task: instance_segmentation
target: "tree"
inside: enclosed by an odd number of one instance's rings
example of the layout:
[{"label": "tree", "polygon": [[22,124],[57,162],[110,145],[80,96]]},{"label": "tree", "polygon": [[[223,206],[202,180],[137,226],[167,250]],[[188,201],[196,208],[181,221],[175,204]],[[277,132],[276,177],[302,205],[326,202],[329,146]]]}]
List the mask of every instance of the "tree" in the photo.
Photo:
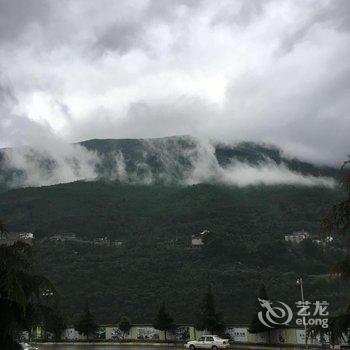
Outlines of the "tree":
[{"label": "tree", "polygon": [[[325,234],[328,235],[338,234],[339,235],[346,235],[350,230],[350,172],[349,168],[350,162],[350,155],[349,160],[345,162],[342,167],[342,170],[344,170],[344,174],[341,181],[341,186],[345,192],[346,196],[345,200],[342,201],[331,208],[326,215],[323,221],[323,225]],[[349,245],[348,250],[346,255],[344,259],[335,264],[332,269],[333,273],[339,274],[346,278],[350,278],[350,258]]]},{"label": "tree", "polygon": [[131,325],[129,318],[125,316],[122,316],[120,320],[118,325],[119,329],[123,332],[123,338],[125,338],[125,334],[130,331]]},{"label": "tree", "polygon": [[0,239],[6,238],[8,231],[4,223],[0,220]]},{"label": "tree", "polygon": [[90,310],[88,303],[87,303],[84,311],[81,315],[75,327],[75,328],[79,333],[80,334],[84,335],[89,339],[91,335],[92,335],[98,330],[98,326],[95,322],[94,317]]},{"label": "tree", "polygon": [[157,314],[153,325],[155,329],[161,330],[165,332],[165,341],[167,338],[167,331],[172,330],[174,330],[176,327],[174,323],[173,319],[167,311],[164,302],[163,302],[160,307]]},{"label": "tree", "polygon": [[211,334],[216,333],[221,333],[225,327],[221,321],[220,314],[216,312],[215,307],[215,303],[214,296],[210,287],[204,297],[202,304],[197,324],[198,329],[203,330],[207,330],[211,332]]},{"label": "tree", "polygon": [[263,309],[258,299],[269,300],[265,285],[262,282],[258,289],[257,298],[255,304],[254,312],[250,323],[249,330],[250,333],[256,333],[267,332],[268,336],[268,343],[270,343],[270,328],[266,326],[261,323],[258,317],[259,312],[263,311]]},{"label": "tree", "polygon": [[58,305],[55,306],[57,307],[48,310],[48,311],[45,315],[45,321],[44,326],[45,332],[47,331],[52,332],[55,340],[57,341],[61,339],[62,334],[66,327],[66,323],[65,318],[61,312]]},{"label": "tree", "polygon": [[308,334],[311,338],[315,339],[317,335],[320,335],[321,341],[325,342],[325,335],[328,335],[329,337],[330,344],[334,345],[339,344],[343,341],[347,341],[344,339],[344,335],[346,335],[350,326],[350,304],[345,311],[335,316],[330,317],[328,320],[328,328],[324,328],[320,325],[314,326],[308,329]]},{"label": "tree", "polygon": [[0,245],[0,308],[1,312],[0,323],[0,348],[10,350],[20,348],[16,340],[19,332],[23,330],[29,330],[36,324],[41,322],[43,312],[50,307],[43,303],[43,292],[48,290],[55,296],[55,290],[50,281],[43,277],[32,273],[32,263],[31,246],[22,242],[17,242],[10,246],[4,245]]},{"label": "tree", "polygon": [[[342,201],[331,208],[325,217],[323,221],[324,230],[327,235],[331,235],[335,234],[344,235],[348,234],[350,229],[350,172],[349,168],[350,162],[350,156],[348,156],[349,160],[344,162],[342,169],[345,172],[341,181],[341,186],[345,192],[346,198]],[[339,344],[343,334],[347,333],[350,326],[350,304],[344,312],[329,319],[329,326],[330,340],[331,344]],[[350,278],[350,259],[349,246],[348,249],[347,254],[344,259],[336,263],[333,267],[333,273],[339,274],[345,278]],[[311,330],[313,333],[322,335],[323,330],[319,328],[316,328]]]},{"label": "tree", "polygon": [[327,235],[338,234],[344,234],[349,233],[350,225],[350,172],[349,168],[350,164],[350,155],[349,160],[344,163],[342,167],[344,174],[340,184],[344,191],[345,191],[346,197],[344,200],[335,205],[330,209],[325,217],[323,222],[324,230]]}]

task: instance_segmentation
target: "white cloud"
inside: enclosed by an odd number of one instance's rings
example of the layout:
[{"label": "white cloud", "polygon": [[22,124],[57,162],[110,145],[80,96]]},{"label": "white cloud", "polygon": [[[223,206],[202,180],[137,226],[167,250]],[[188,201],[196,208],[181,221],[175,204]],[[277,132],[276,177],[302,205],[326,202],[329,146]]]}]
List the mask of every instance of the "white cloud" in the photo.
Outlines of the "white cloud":
[{"label": "white cloud", "polygon": [[[348,0],[277,1],[273,0],[199,1],[164,0],[132,1],[35,1],[1,0],[0,15],[8,25],[0,36],[0,64],[1,80],[9,82],[17,98],[16,114],[30,120],[24,125],[49,128],[51,134],[68,142],[91,138],[154,137],[172,134],[191,134],[229,142],[242,140],[265,141],[276,143],[293,155],[321,163],[335,163],[343,159],[348,151],[348,137],[350,129],[349,105],[350,45],[350,8]],[[5,138],[0,139],[0,146],[16,145],[18,131],[10,130]],[[7,119],[1,115],[0,123]]]},{"label": "white cloud", "polygon": [[[43,150],[24,147],[5,151],[5,161],[1,171],[13,170],[20,171],[8,184],[11,187],[44,186],[71,182],[81,180],[94,180],[98,177],[94,167],[100,160],[94,152],[88,152],[85,148],[78,145],[66,145],[66,146],[52,150],[47,149]],[[63,145],[56,144],[55,147]]]},{"label": "white cloud", "polygon": [[333,178],[325,177],[318,177],[307,175],[292,171],[283,163],[277,164],[271,160],[267,160],[262,163],[254,165],[247,163],[236,161],[229,165],[224,167],[220,166],[215,155],[215,150],[213,145],[206,143],[202,143],[198,145],[198,151],[193,159],[193,169],[191,173],[188,177],[185,182],[189,184],[196,184],[206,182],[214,182],[242,187],[253,185],[291,185],[314,186],[320,186],[332,188],[336,186],[336,182]]},{"label": "white cloud", "polygon": [[[278,164],[268,158],[257,164],[246,162],[233,161],[227,165],[220,165],[215,153],[215,145],[208,141],[185,137],[181,138],[170,138],[158,140],[141,140],[141,145],[136,154],[130,159],[133,170],[128,169],[123,152],[121,148],[102,155],[76,144],[64,144],[54,140],[42,146],[39,142],[35,148],[25,147],[3,150],[4,157],[1,168],[4,173],[11,170],[12,178],[6,181],[9,187],[44,186],[81,180],[95,180],[102,177],[113,181],[117,180],[123,183],[149,185],[160,181],[167,184],[189,185],[203,183],[217,183],[242,187],[252,185],[292,185],[332,187],[336,187],[336,181],[332,178],[307,175],[292,171],[284,163]],[[104,171],[99,173],[98,167],[103,167]]]}]

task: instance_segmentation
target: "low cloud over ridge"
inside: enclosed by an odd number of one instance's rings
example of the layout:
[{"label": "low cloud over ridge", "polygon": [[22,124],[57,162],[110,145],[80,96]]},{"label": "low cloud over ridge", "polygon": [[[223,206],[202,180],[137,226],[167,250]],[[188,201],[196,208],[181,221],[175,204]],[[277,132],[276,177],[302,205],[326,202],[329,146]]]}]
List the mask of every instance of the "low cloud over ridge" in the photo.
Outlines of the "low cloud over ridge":
[{"label": "low cloud over ridge", "polygon": [[[86,149],[83,145],[75,144],[47,148],[43,149],[26,147],[2,150],[1,175],[0,182],[6,182],[9,187],[43,186],[82,180],[93,180],[102,179],[112,181],[119,181],[123,183],[149,185],[160,182],[167,184],[189,185],[203,183],[215,183],[242,187],[252,185],[291,185],[335,187],[336,181],[331,177],[302,174],[292,170],[283,162],[278,164],[269,157],[255,164],[249,162],[239,161],[232,159],[225,165],[219,164],[215,151],[215,146],[209,142],[191,138],[191,148],[187,148],[177,141],[183,138],[173,138],[169,144],[169,139],[157,140],[156,144],[151,140],[141,140],[141,159],[130,159],[130,155],[124,155],[122,151],[118,150],[102,153]],[[183,160],[187,163],[180,166],[179,159]],[[126,164],[125,157],[129,158],[129,164]],[[133,170],[129,170],[131,161]],[[156,165],[152,164],[156,160]]]}]

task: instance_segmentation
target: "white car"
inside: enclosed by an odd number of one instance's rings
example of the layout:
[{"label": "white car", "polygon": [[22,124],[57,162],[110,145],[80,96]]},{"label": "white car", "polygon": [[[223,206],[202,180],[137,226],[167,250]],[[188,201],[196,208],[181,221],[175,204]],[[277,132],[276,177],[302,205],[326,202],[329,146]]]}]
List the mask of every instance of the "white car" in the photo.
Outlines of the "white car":
[{"label": "white car", "polygon": [[185,344],[185,347],[190,349],[191,350],[195,350],[196,348],[201,349],[208,349],[215,350],[228,348],[230,346],[229,341],[228,339],[223,339],[216,335],[207,335],[200,337],[198,340],[190,341]]},{"label": "white car", "polygon": [[24,342],[20,343],[20,347],[21,346],[23,350],[38,350],[38,348],[31,345],[27,343],[22,343]]}]

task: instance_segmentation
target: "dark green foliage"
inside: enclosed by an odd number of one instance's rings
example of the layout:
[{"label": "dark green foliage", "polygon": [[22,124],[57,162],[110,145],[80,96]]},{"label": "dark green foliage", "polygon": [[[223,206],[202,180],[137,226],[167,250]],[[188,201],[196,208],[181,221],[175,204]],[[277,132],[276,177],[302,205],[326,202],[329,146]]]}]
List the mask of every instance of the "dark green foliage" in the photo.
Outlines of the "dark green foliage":
[{"label": "dark green foliage", "polygon": [[80,334],[85,335],[88,339],[95,334],[95,333],[98,329],[98,325],[96,324],[95,319],[93,315],[90,311],[90,309],[88,303],[87,303],[84,310],[75,326],[75,328]]},{"label": "dark green foliage", "polygon": [[2,221],[0,221],[0,239],[5,238],[6,238],[8,232],[6,227]]},{"label": "dark green foliage", "polygon": [[341,344],[344,340],[344,335],[347,334],[350,326],[350,315],[349,304],[345,311],[332,316],[328,318],[328,328],[324,328],[320,325],[310,327],[307,331],[309,337],[314,338],[319,334],[322,340],[325,341],[325,336],[329,336],[329,340],[331,345]]},{"label": "dark green foliage", "polygon": [[163,302],[160,307],[157,314],[153,324],[154,328],[160,330],[164,331],[165,337],[166,340],[167,338],[167,331],[174,330],[176,327],[174,323],[174,321],[170,314],[168,313],[165,307],[165,303]]},{"label": "dark green foliage", "polygon": [[214,296],[211,288],[209,288],[203,299],[203,301],[200,306],[200,310],[197,325],[198,329],[203,330],[207,330],[213,334],[219,334],[223,332],[224,326],[221,319],[221,315],[216,311]]},{"label": "dark green foliage", "polygon": [[350,155],[348,155],[349,160],[344,163],[342,168],[343,172],[343,176],[341,181],[341,185],[347,197],[336,204],[332,206],[325,216],[323,223],[323,227],[326,234],[350,234]]},{"label": "dark green foliage", "polygon": [[19,348],[16,340],[20,331],[29,329],[42,321],[44,315],[50,307],[44,303],[42,299],[42,293],[46,290],[54,291],[53,287],[47,279],[41,276],[33,274],[31,268],[32,263],[31,252],[31,247],[24,243],[20,242],[10,246],[0,245],[0,308],[1,312],[0,317],[0,348],[9,350]]},{"label": "dark green foliage", "polygon": [[[9,224],[10,230],[35,232],[37,240],[34,245],[36,269],[54,282],[61,296],[63,311],[67,316],[67,322],[71,322],[84,306],[80,295],[85,295],[95,313],[97,322],[106,323],[115,322],[115,314],[110,310],[116,310],[118,317],[124,314],[129,315],[135,323],[151,322],[160,300],[167,300],[177,323],[193,323],[198,309],[195,301],[201,298],[202,292],[210,283],[215,289],[217,303],[225,322],[248,322],[255,302],[255,292],[261,279],[265,281],[273,298],[293,303],[298,292],[295,288],[295,278],[302,273],[310,275],[305,286],[308,297],[328,301],[335,310],[346,304],[347,286],[340,287],[340,281],[328,279],[329,266],[344,256],[343,245],[340,238],[325,247],[315,247],[315,253],[307,254],[308,248],[303,245],[295,245],[284,242],[284,235],[303,228],[315,235],[321,232],[320,220],[331,203],[335,203],[342,198],[341,193],[331,189],[315,187],[281,186],[254,186],[242,188],[205,184],[185,187],[175,186],[136,186],[99,182],[76,182],[76,183],[39,188],[30,188],[11,191],[0,195],[0,214]],[[76,232],[79,238],[88,239],[101,236],[108,236],[124,243],[121,247],[103,246],[75,243],[57,244],[43,239],[58,232]],[[211,231],[202,250],[190,249],[191,236],[204,229]]]},{"label": "dark green foliage", "polygon": [[54,338],[56,341],[60,340],[63,332],[67,326],[65,318],[60,309],[59,305],[56,305],[56,306],[50,309],[45,316],[44,321],[44,328],[45,332],[50,332],[53,334]]},{"label": "dark green foliage", "polygon": [[131,327],[131,323],[128,317],[124,316],[122,316],[118,324],[119,329],[123,332],[124,338],[127,331],[128,333]]}]

